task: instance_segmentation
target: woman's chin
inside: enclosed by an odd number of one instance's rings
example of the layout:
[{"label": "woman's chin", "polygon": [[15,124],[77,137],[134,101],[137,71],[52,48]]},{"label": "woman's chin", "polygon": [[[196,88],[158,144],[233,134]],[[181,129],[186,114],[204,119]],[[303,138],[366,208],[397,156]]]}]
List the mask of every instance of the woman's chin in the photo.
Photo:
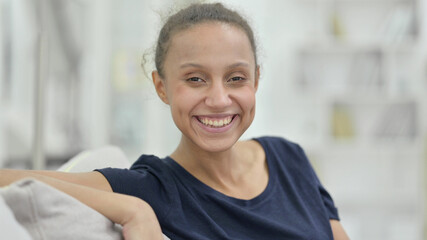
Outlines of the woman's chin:
[{"label": "woman's chin", "polygon": [[211,139],[207,140],[205,139],[201,140],[198,144],[196,143],[201,149],[207,152],[213,153],[217,153],[226,151],[233,147],[233,145],[237,142],[238,138],[229,138],[231,137],[224,139]]}]

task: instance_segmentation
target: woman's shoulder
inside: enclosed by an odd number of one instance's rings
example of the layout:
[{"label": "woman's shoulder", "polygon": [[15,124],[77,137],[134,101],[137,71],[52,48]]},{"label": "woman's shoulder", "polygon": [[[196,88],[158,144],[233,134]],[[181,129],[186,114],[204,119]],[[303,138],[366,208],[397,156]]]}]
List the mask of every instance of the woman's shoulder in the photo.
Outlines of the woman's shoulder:
[{"label": "woman's shoulder", "polygon": [[245,155],[249,158],[254,159],[261,159],[261,160],[277,158],[283,158],[283,156],[293,155],[301,158],[303,152],[299,145],[282,137],[276,136],[262,136],[243,141],[239,141],[238,144],[241,154]]},{"label": "woman's shoulder", "polygon": [[264,151],[267,158],[272,159],[276,159],[277,161],[293,165],[305,165],[308,160],[304,151],[299,144],[298,144],[283,137],[275,136],[265,136],[261,137],[253,138],[253,142],[258,142],[262,147]]},{"label": "woman's shoulder", "polygon": [[254,141],[259,142],[264,149],[269,148],[282,148],[284,147],[293,149],[298,150],[302,148],[296,143],[283,137],[277,136],[260,136],[262,137],[258,137],[251,139]]},{"label": "woman's shoulder", "polygon": [[154,169],[163,168],[167,163],[167,158],[169,157],[163,158],[161,158],[155,155],[142,154],[132,165],[130,168],[132,170],[141,169]]}]

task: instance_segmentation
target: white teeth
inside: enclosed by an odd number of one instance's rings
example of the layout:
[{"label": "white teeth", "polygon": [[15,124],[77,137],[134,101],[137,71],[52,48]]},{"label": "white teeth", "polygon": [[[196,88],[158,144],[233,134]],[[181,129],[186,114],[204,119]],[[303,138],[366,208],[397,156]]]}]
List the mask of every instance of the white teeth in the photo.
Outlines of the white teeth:
[{"label": "white teeth", "polygon": [[231,123],[233,117],[229,116],[223,119],[217,120],[215,120],[209,119],[200,117],[198,118],[200,122],[202,122],[204,125],[212,127],[222,127]]}]

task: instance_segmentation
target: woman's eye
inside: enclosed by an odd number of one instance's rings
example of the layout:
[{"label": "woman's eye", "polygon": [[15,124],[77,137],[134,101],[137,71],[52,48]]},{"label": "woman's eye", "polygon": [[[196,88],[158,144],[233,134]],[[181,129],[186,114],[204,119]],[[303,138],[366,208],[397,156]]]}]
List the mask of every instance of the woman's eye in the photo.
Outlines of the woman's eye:
[{"label": "woman's eye", "polygon": [[187,80],[187,81],[192,82],[203,82],[203,80],[201,78],[197,77],[192,77],[188,79]]},{"label": "woman's eye", "polygon": [[238,81],[244,80],[244,78],[243,77],[235,76],[237,77],[232,77],[229,81],[233,82]]}]

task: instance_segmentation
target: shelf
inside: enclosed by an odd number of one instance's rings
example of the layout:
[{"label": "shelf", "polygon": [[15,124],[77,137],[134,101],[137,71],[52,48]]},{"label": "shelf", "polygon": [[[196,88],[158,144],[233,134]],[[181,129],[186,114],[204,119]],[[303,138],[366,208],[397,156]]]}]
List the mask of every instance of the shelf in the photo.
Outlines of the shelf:
[{"label": "shelf", "polygon": [[378,41],[369,43],[361,43],[357,41],[339,41],[333,40],[308,42],[300,47],[299,54],[318,54],[322,55],[339,54],[354,54],[361,53],[380,52],[389,53],[387,52],[396,53],[412,53],[419,50],[420,43],[413,39],[409,39],[401,43],[390,43]]},{"label": "shelf", "polygon": [[339,4],[344,3],[358,4],[363,3],[413,3],[416,1],[412,0],[291,0],[289,1],[294,1],[306,3],[317,3],[321,4],[326,3],[335,3]]}]

